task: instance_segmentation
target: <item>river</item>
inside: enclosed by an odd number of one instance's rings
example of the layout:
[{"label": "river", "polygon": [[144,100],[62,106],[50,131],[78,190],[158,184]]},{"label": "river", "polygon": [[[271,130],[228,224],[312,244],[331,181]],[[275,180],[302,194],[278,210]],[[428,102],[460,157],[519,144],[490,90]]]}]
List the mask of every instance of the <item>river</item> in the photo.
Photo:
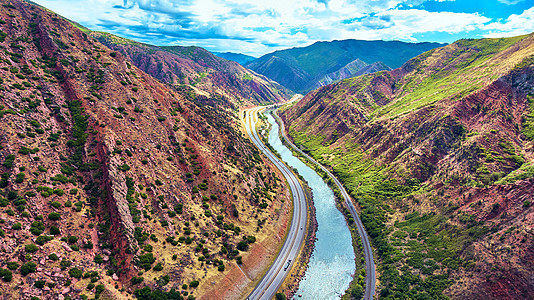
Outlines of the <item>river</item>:
[{"label": "river", "polygon": [[340,211],[336,208],[334,195],[332,191],[318,174],[293,155],[291,151],[281,142],[279,135],[279,127],[271,114],[266,114],[268,122],[272,125],[269,137],[269,142],[276,151],[280,154],[283,161],[288,165],[297,169],[300,175],[306,180],[312,191],[316,214],[316,218],[318,226],[316,234],[317,239],[304,278],[300,281],[299,288],[295,295],[297,299],[338,299],[344,294],[350,283],[355,270],[355,259],[350,232],[344,217]]}]

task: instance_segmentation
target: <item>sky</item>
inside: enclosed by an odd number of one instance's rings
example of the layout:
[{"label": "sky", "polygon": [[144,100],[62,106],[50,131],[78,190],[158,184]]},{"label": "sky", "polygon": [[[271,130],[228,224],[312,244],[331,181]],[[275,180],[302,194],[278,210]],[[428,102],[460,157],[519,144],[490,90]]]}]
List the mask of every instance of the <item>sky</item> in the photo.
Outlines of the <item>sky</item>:
[{"label": "sky", "polygon": [[230,52],[241,53],[257,57],[281,49],[306,46],[318,41],[325,41],[349,39],[372,40],[399,40],[409,42],[437,42],[450,43],[462,38],[505,37],[525,34],[534,32],[534,1],[530,0],[224,0],[32,0],[94,31],[103,31],[141,42],[157,45],[199,46],[214,52]]}]

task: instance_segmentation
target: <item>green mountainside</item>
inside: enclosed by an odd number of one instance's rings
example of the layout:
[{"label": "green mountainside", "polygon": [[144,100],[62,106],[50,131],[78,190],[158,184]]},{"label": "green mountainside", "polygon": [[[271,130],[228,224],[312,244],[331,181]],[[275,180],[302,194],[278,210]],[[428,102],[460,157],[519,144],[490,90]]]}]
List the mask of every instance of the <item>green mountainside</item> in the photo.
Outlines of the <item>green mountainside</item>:
[{"label": "green mountainside", "polygon": [[295,48],[277,51],[263,56],[246,64],[247,68],[264,75],[276,81],[294,91],[304,93],[319,86],[318,82],[327,74],[336,72],[358,59],[366,64],[381,62],[390,68],[397,68],[411,58],[429,50],[444,45],[436,43],[408,43],[396,41],[377,41],[344,40],[328,42],[317,42],[307,47]]},{"label": "green mountainside", "polygon": [[528,241],[534,228],[534,211],[530,205],[534,196],[533,110],[534,92],[534,34],[510,38],[463,40],[426,52],[408,61],[400,68],[352,78],[313,91],[299,102],[284,110],[281,114],[294,141],[318,160],[332,169],[348,189],[361,210],[361,216],[377,252],[380,277],[379,295],[381,299],[443,299],[449,297],[457,299],[522,299],[534,297],[534,290],[529,283],[534,266],[529,258],[534,257],[534,249]]}]

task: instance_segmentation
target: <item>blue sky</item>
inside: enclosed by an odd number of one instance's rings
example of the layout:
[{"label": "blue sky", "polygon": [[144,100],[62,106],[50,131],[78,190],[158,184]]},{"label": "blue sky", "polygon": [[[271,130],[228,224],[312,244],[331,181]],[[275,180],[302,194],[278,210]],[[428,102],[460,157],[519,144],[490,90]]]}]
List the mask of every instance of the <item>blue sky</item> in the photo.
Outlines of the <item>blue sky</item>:
[{"label": "blue sky", "polygon": [[255,0],[44,0],[33,0],[38,3],[93,30],[104,31],[142,42],[158,45],[197,45],[216,52],[234,52],[257,56],[281,49],[306,46],[314,42],[346,39],[383,40],[397,40],[413,42],[433,41],[449,43],[461,38],[504,37],[534,32],[534,2],[530,0]]}]

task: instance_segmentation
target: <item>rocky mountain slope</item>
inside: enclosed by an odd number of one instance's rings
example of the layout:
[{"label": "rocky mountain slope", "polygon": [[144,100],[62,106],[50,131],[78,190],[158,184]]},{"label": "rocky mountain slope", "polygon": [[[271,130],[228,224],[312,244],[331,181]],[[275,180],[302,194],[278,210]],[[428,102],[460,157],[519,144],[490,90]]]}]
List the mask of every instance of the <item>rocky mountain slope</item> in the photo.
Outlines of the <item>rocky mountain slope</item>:
[{"label": "rocky mountain slope", "polygon": [[188,90],[175,90],[146,74],[120,53],[109,49],[55,14],[23,1],[7,0],[0,7],[0,133],[0,268],[0,299],[112,299],[151,298],[194,299],[208,295],[218,298],[237,298],[262,271],[284,234],[290,210],[289,192],[278,179],[280,175],[263,159],[240,130],[237,115],[217,96],[202,96]]},{"label": "rocky mountain slope", "polygon": [[379,295],[381,299],[417,298],[422,299],[525,299],[534,297],[534,282],[531,275],[534,270],[534,247],[530,241],[534,232],[534,152],[534,34],[510,38],[471,40],[460,40],[450,45],[432,50],[414,58],[395,70],[352,78],[316,90],[282,113],[294,141],[332,169],[350,191],[355,202],[360,206],[362,219],[372,239],[377,253],[380,277]]},{"label": "rocky mountain slope", "polygon": [[[378,63],[374,67],[381,67],[380,70],[399,67],[408,60],[424,52],[443,45],[436,43],[409,43],[394,41],[376,41],[342,40],[329,42],[317,42],[307,47],[293,48],[274,52],[263,56],[246,64],[246,67],[271,79],[296,92],[305,93],[322,85],[327,74],[338,72],[341,76],[336,78],[341,79],[364,74],[373,70],[362,69],[368,64]],[[356,61],[366,63],[359,68],[354,68]],[[348,64],[352,64],[352,68],[347,68]]]},{"label": "rocky mountain slope", "polygon": [[240,105],[261,104],[269,102],[278,102],[291,97],[292,93],[277,83],[263,76],[254,73],[235,62],[220,58],[202,48],[192,46],[188,47],[174,46],[159,47],[140,43],[115,36],[108,33],[93,32],[89,35],[96,39],[111,49],[119,52],[127,57],[140,69],[163,82],[181,89],[186,88],[192,88],[197,92],[213,98],[219,98],[228,105],[236,109]]}]

